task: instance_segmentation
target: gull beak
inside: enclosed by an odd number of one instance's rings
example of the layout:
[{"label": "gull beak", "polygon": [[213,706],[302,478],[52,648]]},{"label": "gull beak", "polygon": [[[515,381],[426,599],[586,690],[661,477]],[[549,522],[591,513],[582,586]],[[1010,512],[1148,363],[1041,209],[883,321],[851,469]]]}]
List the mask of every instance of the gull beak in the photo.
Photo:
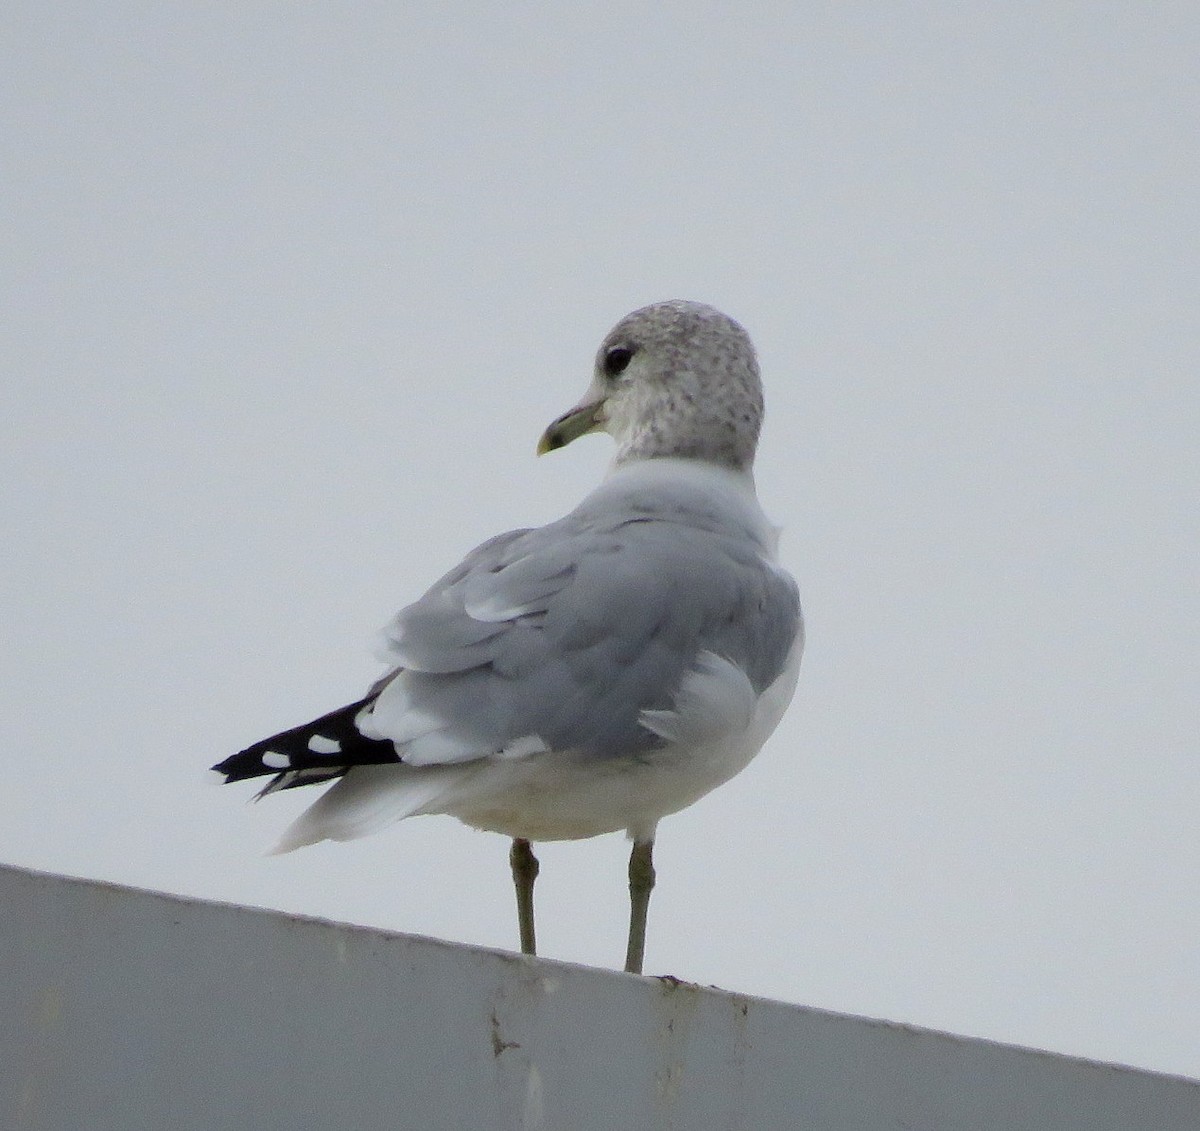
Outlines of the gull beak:
[{"label": "gull beak", "polygon": [[543,433],[537,445],[537,454],[542,455],[565,446],[583,435],[604,430],[606,419],[604,412],[606,398],[602,395],[597,397],[589,393],[581,402],[554,421]]}]

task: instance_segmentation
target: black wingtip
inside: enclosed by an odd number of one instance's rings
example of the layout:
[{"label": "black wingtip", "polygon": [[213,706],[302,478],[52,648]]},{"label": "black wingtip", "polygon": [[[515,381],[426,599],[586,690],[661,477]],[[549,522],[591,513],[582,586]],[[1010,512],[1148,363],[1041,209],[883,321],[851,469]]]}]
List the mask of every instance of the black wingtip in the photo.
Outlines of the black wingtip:
[{"label": "black wingtip", "polygon": [[311,721],[258,742],[216,764],[212,769],[225,776],[225,784],[271,775],[277,778],[262,792],[267,793],[279,788],[324,782],[343,774],[354,765],[381,764],[400,761],[395,746],[390,741],[370,738],[362,734],[357,725],[358,714],[374,700],[372,695]]}]

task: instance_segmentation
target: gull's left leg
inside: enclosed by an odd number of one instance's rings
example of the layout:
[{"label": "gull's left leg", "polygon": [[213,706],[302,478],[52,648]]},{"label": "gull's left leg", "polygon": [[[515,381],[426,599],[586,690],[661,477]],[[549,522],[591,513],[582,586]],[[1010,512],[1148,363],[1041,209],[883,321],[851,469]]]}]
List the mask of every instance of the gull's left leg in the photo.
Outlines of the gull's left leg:
[{"label": "gull's left leg", "polygon": [[625,971],[637,974],[642,972],[644,953],[647,915],[650,895],[655,883],[655,874],[652,859],[654,841],[652,837],[645,840],[635,840],[629,860],[629,882],[631,909]]},{"label": "gull's left leg", "polygon": [[516,837],[511,844],[510,861],[516,893],[521,950],[523,954],[536,955],[533,895],[534,883],[539,871],[539,865],[528,840]]}]

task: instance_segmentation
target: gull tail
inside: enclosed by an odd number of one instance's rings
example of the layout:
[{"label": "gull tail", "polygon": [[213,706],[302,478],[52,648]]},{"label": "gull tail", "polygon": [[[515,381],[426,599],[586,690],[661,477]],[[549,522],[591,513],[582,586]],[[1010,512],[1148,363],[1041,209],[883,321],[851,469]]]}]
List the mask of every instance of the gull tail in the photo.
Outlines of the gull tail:
[{"label": "gull tail", "polygon": [[442,811],[441,801],[476,770],[473,766],[455,765],[416,767],[400,765],[362,765],[350,768],[340,780],[292,823],[269,854],[280,854],[325,840],[341,841],[360,838],[409,816]]}]

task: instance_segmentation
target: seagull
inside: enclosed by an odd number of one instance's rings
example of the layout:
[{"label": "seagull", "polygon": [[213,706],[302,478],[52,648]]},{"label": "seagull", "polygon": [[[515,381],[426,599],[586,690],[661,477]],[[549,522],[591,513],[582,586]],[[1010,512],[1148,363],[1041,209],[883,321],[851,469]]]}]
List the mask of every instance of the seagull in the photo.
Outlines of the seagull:
[{"label": "seagull", "polygon": [[777,562],[778,532],[757,502],[752,468],[764,410],[760,374],[751,339],[738,323],[709,305],[677,300],[649,305],[622,318],[599,346],[590,386],[581,401],[549,424],[537,447],[543,455],[588,434],[607,431],[617,447],[603,482],[569,514],[545,526],[503,533],[483,543],[384,628],[382,648],[388,671],[356,702],[243,749],[214,767],[229,782],[271,775],[260,795],[334,781],[284,833],[275,851],[362,837],[408,816],[440,813],[509,837],[522,953],[537,954],[532,893],[539,868],[531,842],[580,839],[624,830],[632,843],[629,864],[630,916],[625,971],[642,973],[657,824],[741,772],[773,732],[794,694],[805,636],[796,582]]}]

